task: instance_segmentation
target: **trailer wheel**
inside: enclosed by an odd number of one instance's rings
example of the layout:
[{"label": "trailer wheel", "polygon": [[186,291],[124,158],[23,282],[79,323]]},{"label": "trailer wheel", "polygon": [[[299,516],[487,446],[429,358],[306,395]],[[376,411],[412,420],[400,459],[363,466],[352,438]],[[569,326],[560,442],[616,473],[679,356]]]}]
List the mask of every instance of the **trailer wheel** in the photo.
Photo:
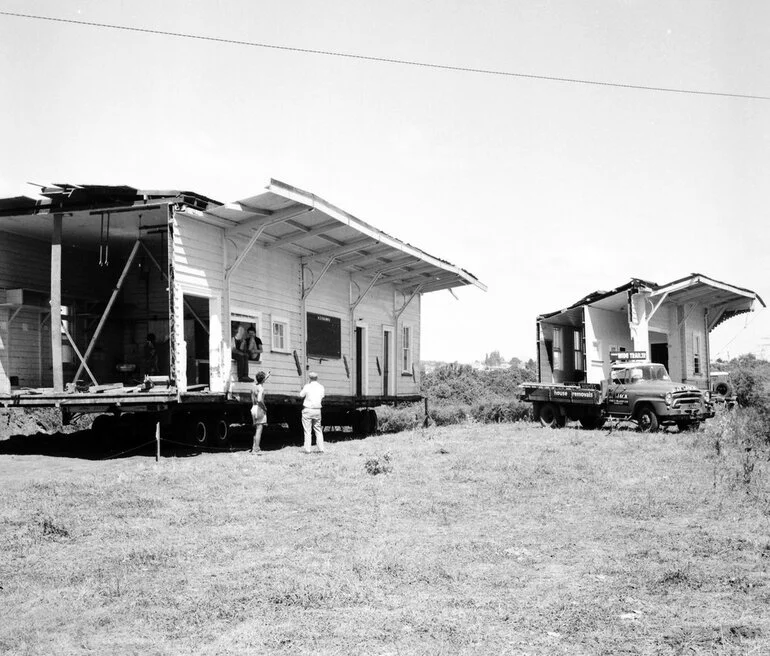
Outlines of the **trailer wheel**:
[{"label": "trailer wheel", "polygon": [[546,403],[541,406],[539,414],[539,419],[542,426],[552,428],[563,427],[567,420],[560,414],[557,406],[552,403]]},{"label": "trailer wheel", "polygon": [[637,412],[636,418],[640,432],[649,433],[656,432],[659,426],[659,422],[657,416],[654,411],[653,408],[648,405],[643,405]]},{"label": "trailer wheel", "polygon": [[598,416],[589,416],[580,418],[579,421],[582,427],[587,430],[595,430],[599,429],[603,427],[605,423],[605,418]]},{"label": "trailer wheel", "polygon": [[202,447],[206,445],[209,437],[209,427],[203,416],[192,414],[187,420],[185,428],[186,438],[188,442],[196,446]]},{"label": "trailer wheel", "polygon": [[210,417],[207,423],[207,437],[209,444],[221,448],[228,448],[230,444],[229,433],[229,426],[224,416],[219,416],[215,415]]},{"label": "trailer wheel", "polygon": [[375,409],[367,409],[366,412],[368,419],[368,434],[373,434],[377,433],[378,427],[378,418]]}]

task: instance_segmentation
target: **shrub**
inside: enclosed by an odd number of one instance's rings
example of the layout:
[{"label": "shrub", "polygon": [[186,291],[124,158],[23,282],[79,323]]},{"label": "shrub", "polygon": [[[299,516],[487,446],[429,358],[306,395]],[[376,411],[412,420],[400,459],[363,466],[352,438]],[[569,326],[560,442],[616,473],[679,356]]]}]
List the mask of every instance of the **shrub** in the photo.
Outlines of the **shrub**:
[{"label": "shrub", "polygon": [[429,417],[435,424],[439,426],[459,424],[465,422],[470,416],[470,407],[465,405],[437,405],[429,409]]},{"label": "shrub", "polygon": [[482,402],[475,404],[471,407],[471,416],[477,421],[484,423],[490,423],[513,422],[531,419],[532,413],[532,405],[515,399],[510,401]]},{"label": "shrub", "polygon": [[704,432],[715,452],[716,459],[715,476],[733,488],[740,488],[756,497],[770,500],[770,431],[767,416],[755,408],[738,408],[732,411],[725,411],[707,423]]},{"label": "shrub", "polygon": [[386,453],[381,456],[377,456],[366,461],[364,466],[368,474],[372,475],[385,474],[392,472],[393,468],[391,461],[391,457],[389,453]]},{"label": "shrub", "polygon": [[424,420],[423,408],[422,404],[416,404],[412,405],[400,406],[395,407],[389,406],[384,406],[377,408],[378,423],[379,425],[378,430],[382,433],[395,433],[415,429],[421,426]]}]

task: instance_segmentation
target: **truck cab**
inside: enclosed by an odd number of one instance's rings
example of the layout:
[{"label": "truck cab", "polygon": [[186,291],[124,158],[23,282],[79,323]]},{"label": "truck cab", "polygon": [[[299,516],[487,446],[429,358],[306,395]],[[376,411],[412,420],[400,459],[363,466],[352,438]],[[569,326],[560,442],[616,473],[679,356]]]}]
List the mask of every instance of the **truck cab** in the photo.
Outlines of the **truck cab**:
[{"label": "truck cab", "polygon": [[606,386],[605,408],[608,416],[619,418],[630,418],[636,420],[639,425],[640,430],[652,432],[662,425],[676,425],[681,430],[697,426],[702,420],[714,416],[713,406],[710,402],[708,392],[703,392],[693,385],[673,383],[664,365],[645,361],[633,361],[613,362]]}]

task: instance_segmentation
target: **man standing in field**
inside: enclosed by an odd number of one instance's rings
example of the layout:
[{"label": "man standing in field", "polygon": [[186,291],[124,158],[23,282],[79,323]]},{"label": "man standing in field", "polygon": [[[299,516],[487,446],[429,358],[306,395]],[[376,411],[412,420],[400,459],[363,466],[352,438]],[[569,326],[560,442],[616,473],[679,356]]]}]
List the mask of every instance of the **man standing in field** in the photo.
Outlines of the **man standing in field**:
[{"label": "man standing in field", "polygon": [[316,443],[319,453],[324,453],[324,443],[321,422],[321,409],[322,403],[325,393],[324,387],[317,381],[318,376],[314,371],[308,374],[309,381],[301,390],[300,395],[303,399],[302,422],[304,434],[304,453],[310,453],[312,441],[312,433],[315,433]]}]

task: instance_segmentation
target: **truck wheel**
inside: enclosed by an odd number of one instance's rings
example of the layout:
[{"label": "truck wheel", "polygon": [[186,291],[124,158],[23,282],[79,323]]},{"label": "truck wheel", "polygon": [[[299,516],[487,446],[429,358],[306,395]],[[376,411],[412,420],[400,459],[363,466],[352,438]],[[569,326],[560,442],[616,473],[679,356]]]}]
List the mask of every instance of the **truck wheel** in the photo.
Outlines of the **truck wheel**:
[{"label": "truck wheel", "polygon": [[556,405],[551,403],[544,403],[540,409],[539,418],[541,425],[545,427],[552,428],[563,427],[567,420],[561,416]]},{"label": "truck wheel", "polygon": [[580,418],[579,421],[582,427],[587,430],[596,430],[602,428],[605,422],[605,417],[590,416]]},{"label": "truck wheel", "polygon": [[657,416],[654,411],[650,406],[643,406],[637,413],[637,421],[640,432],[649,433],[656,432],[659,426],[659,422]]}]

